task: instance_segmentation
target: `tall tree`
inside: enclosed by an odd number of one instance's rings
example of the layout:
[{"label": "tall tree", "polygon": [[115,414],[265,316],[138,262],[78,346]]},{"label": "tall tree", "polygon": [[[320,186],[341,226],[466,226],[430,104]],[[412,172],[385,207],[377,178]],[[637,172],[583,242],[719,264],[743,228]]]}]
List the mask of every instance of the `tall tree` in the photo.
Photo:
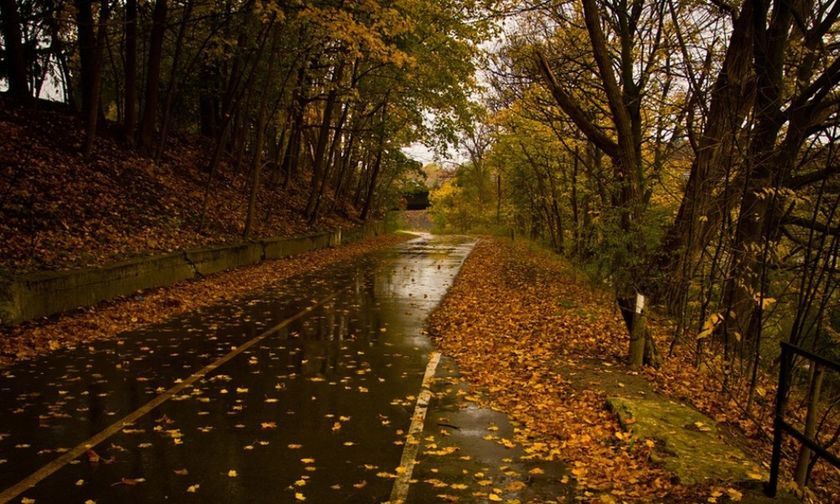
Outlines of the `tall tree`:
[{"label": "tall tree", "polygon": [[152,18],[152,27],[149,40],[148,61],[146,72],[146,80],[143,115],[141,121],[139,135],[139,142],[142,148],[149,150],[153,147],[155,131],[159,106],[159,93],[162,58],[162,51],[167,19],[168,5],[168,0],[156,0]]},{"label": "tall tree", "polygon": [[322,188],[321,180],[326,178],[326,155],[328,142],[338,95],[338,87],[343,77],[345,63],[342,58],[334,68],[329,90],[326,99],[314,155],[312,174],[311,187],[306,209],[307,217],[312,224],[316,216],[316,211],[321,195]]},{"label": "tall tree", "polygon": [[0,14],[2,14],[2,23],[0,23],[5,47],[5,58],[10,95],[20,101],[26,101],[31,97],[27,77],[27,67],[22,42],[22,34],[17,0],[1,0],[0,5]]},{"label": "tall tree", "polygon": [[[776,242],[784,199],[778,190],[787,185],[806,139],[821,129],[823,122],[837,112],[836,87],[840,82],[840,56],[828,60],[820,72],[810,57],[795,66],[786,65],[788,49],[797,37],[809,38],[814,52],[817,39],[821,39],[840,16],[840,9],[835,8],[816,17],[811,26],[794,26],[797,19],[808,19],[805,5],[794,5],[780,1],[764,2],[756,2],[755,19],[756,38],[752,47],[756,84],[755,123],[748,146],[744,169],[745,183],[740,204],[734,242],[734,255],[726,288],[727,313],[735,314],[726,318],[728,330],[743,336],[753,347],[757,347],[763,307],[761,300],[766,294],[763,289],[762,250]],[[790,82],[797,82],[797,90],[788,96],[786,89]]]},{"label": "tall tree", "polygon": [[96,39],[93,52],[88,85],[92,87],[88,91],[88,96],[85,110],[84,110],[86,125],[85,137],[82,149],[83,153],[87,156],[91,154],[95,140],[100,112],[99,104],[102,86],[102,71],[104,60],[104,47],[106,43],[106,35],[108,19],[110,12],[109,0],[101,0],[97,26]]},{"label": "tall tree", "polygon": [[167,88],[163,110],[160,135],[155,155],[155,160],[159,161],[165,149],[170,124],[172,104],[178,91],[178,87],[180,63],[184,47],[187,26],[191,16],[194,4],[193,0],[187,0],[181,19],[180,23],[173,56],[169,82]]},{"label": "tall tree", "polygon": [[264,142],[265,138],[271,82],[275,60],[273,56],[277,43],[278,35],[275,30],[272,34],[272,41],[269,53],[267,69],[263,77],[263,83],[260,95],[258,109],[258,116],[256,126],[256,137],[254,145],[253,163],[251,173],[250,192],[248,202],[248,207],[243,234],[244,239],[249,239],[255,223],[257,196],[259,192],[262,174]]},{"label": "tall tree", "polygon": [[[618,48],[616,60],[602,28],[602,11],[594,0],[582,0],[583,16],[590,47],[616,139],[591,119],[592,113],[581,108],[571,92],[561,85],[545,55],[537,50],[537,62],[548,86],[557,103],[588,139],[612,159],[613,175],[618,185],[613,195],[613,205],[617,212],[620,230],[628,237],[628,250],[616,256],[619,261],[613,266],[628,279],[617,286],[617,301],[631,336],[630,361],[633,366],[640,366],[643,360],[653,361],[652,341],[646,329],[637,323],[643,307],[643,296],[634,292],[642,286],[642,271],[630,264],[629,260],[638,239],[638,227],[646,209],[644,164],[642,157],[643,130],[641,109],[642,93],[649,81],[649,73],[635,71],[638,65],[646,68],[658,57],[662,12],[655,7],[646,8],[644,0],[619,0],[608,5],[617,18],[615,29]],[[643,15],[647,15],[653,31],[645,61],[637,61],[638,41]]]},{"label": "tall tree", "polygon": [[79,55],[81,99],[81,109],[84,116],[88,116],[88,111],[98,105],[92,104],[92,96],[95,78],[96,38],[92,8],[93,8],[93,0],[75,0],[76,8],[77,47]]},{"label": "tall tree", "polygon": [[388,91],[385,96],[381,114],[382,116],[380,121],[375,159],[371,168],[369,180],[363,205],[360,215],[361,219],[366,221],[370,217],[370,212],[373,207],[373,203],[377,181],[381,172],[383,156],[386,146],[387,125],[389,104],[390,92]]},{"label": "tall tree", "polygon": [[137,0],[126,0],[125,13],[125,50],[124,77],[125,81],[124,104],[124,117],[123,132],[126,139],[133,144],[137,119]]}]

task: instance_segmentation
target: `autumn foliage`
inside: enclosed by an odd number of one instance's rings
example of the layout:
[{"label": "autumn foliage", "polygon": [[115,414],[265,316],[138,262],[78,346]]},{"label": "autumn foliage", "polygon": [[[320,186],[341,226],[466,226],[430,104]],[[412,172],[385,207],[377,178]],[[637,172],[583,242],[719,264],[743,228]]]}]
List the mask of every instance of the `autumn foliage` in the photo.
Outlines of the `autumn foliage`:
[{"label": "autumn foliage", "polygon": [[[608,292],[552,253],[524,242],[484,238],[465,263],[451,291],[431,320],[431,331],[443,352],[455,357],[465,378],[484,395],[485,401],[522,424],[516,439],[531,454],[567,462],[578,485],[576,490],[584,500],[619,501],[656,501],[721,502],[740,499],[745,490],[712,483],[698,486],[685,486],[651,461],[652,441],[639,439],[625,432],[604,405],[609,389],[631,388],[690,403],[722,424],[732,427],[726,441],[742,446],[758,461],[766,461],[769,444],[766,434],[767,422],[745,420],[737,402],[720,393],[719,372],[709,368],[698,369],[693,365],[691,352],[679,350],[658,369],[645,369],[643,373],[630,372],[625,363],[627,334]],[[826,498],[840,482],[828,466],[815,470],[816,491]],[[665,339],[666,333],[660,323],[653,328],[658,338]]]}]

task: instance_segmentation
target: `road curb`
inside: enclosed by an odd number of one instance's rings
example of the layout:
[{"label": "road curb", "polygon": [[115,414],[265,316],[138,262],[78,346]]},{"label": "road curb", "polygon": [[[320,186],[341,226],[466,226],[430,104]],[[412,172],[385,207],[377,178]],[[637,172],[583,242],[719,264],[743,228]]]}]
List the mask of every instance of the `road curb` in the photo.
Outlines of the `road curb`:
[{"label": "road curb", "polygon": [[101,301],[131,294],[141,290],[167,286],[185,280],[198,278],[244,266],[258,264],[266,260],[278,259],[359,241],[387,232],[385,222],[377,221],[344,231],[340,229],[305,235],[190,249],[162,255],[141,257],[99,267],[62,271],[46,271],[15,275],[0,272],[0,326],[11,326],[27,321],[95,304]]}]

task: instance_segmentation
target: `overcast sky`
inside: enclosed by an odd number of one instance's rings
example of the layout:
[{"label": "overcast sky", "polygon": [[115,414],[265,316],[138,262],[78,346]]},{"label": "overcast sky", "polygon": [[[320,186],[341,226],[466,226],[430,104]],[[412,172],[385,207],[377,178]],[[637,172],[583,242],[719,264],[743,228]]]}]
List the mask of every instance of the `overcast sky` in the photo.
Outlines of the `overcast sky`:
[{"label": "overcast sky", "polygon": [[443,161],[443,164],[449,164],[445,161],[452,161],[450,160],[441,160],[435,159],[435,153],[430,149],[420,143],[415,143],[402,149],[403,153],[415,160],[420,162],[424,165],[433,162],[438,162]]}]

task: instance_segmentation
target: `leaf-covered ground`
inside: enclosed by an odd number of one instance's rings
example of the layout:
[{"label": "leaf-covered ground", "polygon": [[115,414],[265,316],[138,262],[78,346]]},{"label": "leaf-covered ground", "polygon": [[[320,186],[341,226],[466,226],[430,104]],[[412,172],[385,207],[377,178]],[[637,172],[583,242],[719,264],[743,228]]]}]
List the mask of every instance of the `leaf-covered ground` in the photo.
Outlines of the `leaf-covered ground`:
[{"label": "leaf-covered ground", "polygon": [[295,275],[317,270],[336,262],[349,259],[405,241],[412,236],[404,234],[391,234],[339,247],[320,250],[289,258],[266,262],[216,274],[200,280],[192,280],[99,304],[90,308],[67,313],[56,318],[26,323],[10,328],[0,328],[0,367],[14,360],[25,358],[64,347],[77,345],[96,339],[106,338],[147,325],[162,322],[172,317],[204,307],[232,300],[249,293],[270,288]]},{"label": "leaf-covered ground", "polygon": [[[119,134],[105,126],[91,159],[84,159],[80,153],[83,134],[81,123],[74,116],[58,110],[21,109],[0,99],[0,270],[25,271],[96,265],[139,254],[167,252],[178,249],[241,240],[247,209],[249,156],[244,156],[242,167],[236,171],[225,162],[213,182],[205,228],[197,232],[201,205],[208,175],[205,170],[213,150],[212,141],[182,136],[172,138],[160,164],[138,154],[118,140]],[[296,180],[285,190],[270,166],[258,197],[258,216],[255,237],[284,236],[311,231],[301,211],[306,205],[308,180]],[[324,216],[318,224],[319,229],[356,225],[345,215],[354,215],[354,210],[340,206],[335,212]]]},{"label": "leaf-covered ground", "polygon": [[[769,462],[767,438],[763,435],[771,418],[768,409],[773,400],[770,385],[766,385],[768,398],[754,414],[763,421],[746,419],[736,400],[721,393],[717,374],[707,369],[697,369],[689,352],[679,349],[660,369],[634,373],[625,368],[624,357],[628,343],[624,327],[607,291],[595,286],[554,255],[528,245],[499,239],[483,239],[469,257],[445,300],[431,318],[430,329],[443,353],[455,357],[464,377],[483,394],[489,406],[507,413],[521,425],[515,439],[533,453],[567,462],[577,483],[577,491],[583,500],[721,502],[746,500],[751,497],[744,489],[714,482],[692,487],[680,485],[672,475],[652,462],[653,441],[636,439],[622,429],[614,415],[605,408],[606,397],[623,388],[630,387],[687,402],[725,426],[729,443],[738,443],[759,462]],[[828,498],[839,482],[835,471],[819,464],[813,475],[817,484],[815,500]]]}]

